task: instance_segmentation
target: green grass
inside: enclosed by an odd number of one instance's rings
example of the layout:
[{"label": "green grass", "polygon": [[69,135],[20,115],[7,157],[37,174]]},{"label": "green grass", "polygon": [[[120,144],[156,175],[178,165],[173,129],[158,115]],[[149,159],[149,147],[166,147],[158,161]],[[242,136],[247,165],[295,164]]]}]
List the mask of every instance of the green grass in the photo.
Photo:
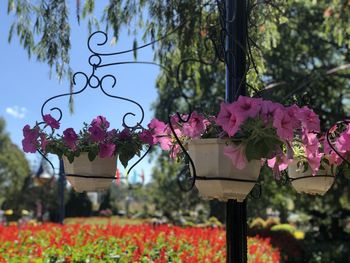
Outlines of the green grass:
[{"label": "green grass", "polygon": [[64,220],[64,224],[94,224],[105,225],[110,223],[111,224],[117,224],[122,226],[125,225],[136,225],[140,224],[145,223],[145,220],[141,219],[134,219],[122,218],[117,216],[114,216],[110,217],[85,217],[67,218]]}]

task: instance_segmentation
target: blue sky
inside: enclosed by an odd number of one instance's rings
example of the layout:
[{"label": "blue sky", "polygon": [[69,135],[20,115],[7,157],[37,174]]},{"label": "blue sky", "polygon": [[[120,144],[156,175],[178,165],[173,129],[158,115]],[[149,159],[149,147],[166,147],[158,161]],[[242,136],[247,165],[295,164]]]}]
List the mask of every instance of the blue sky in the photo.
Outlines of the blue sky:
[{"label": "blue sky", "polygon": [[[0,55],[1,59],[0,68],[1,75],[0,116],[4,117],[7,125],[6,129],[14,143],[21,147],[22,133],[23,126],[27,124],[34,125],[36,121],[41,121],[40,110],[43,102],[50,97],[70,91],[67,78],[60,83],[54,74],[50,77],[49,65],[37,62],[34,57],[29,60],[26,52],[19,44],[18,37],[13,37],[11,44],[7,42],[8,31],[14,17],[6,15],[7,1],[0,1],[0,32],[1,36],[0,43]],[[84,121],[89,123],[95,116],[100,115],[106,116],[112,127],[121,128],[122,116],[129,111],[137,113],[138,109],[128,103],[106,97],[99,89],[90,89],[74,97],[75,113],[71,115],[68,109],[68,97],[52,101],[45,112],[49,113],[50,107],[60,107],[63,111],[63,117],[61,123],[61,131],[68,127],[72,127],[78,130],[82,127]],[[159,71],[157,67],[149,65],[123,65],[105,68],[103,72],[107,74],[113,74],[117,79],[117,85],[112,89],[105,87],[112,95],[123,96],[135,100],[141,104],[145,111],[144,125],[148,123],[153,116],[151,109],[151,103],[157,99],[157,92],[155,86],[155,81]],[[74,0],[70,6],[71,42],[72,47],[70,52],[71,66],[74,71],[84,71],[88,76],[92,70],[87,61],[90,54],[86,45],[88,34],[86,21],[81,21],[80,27],[76,21]],[[105,50],[107,52],[114,52],[131,48],[133,41],[133,36],[128,36],[124,29],[118,42],[113,45],[109,42]],[[138,53],[138,61],[153,61],[153,52],[151,48],[145,48]],[[144,169],[146,177],[149,177],[151,166],[147,160],[142,162],[136,170]],[[133,61],[132,53],[108,59],[116,62],[125,60]],[[109,1],[98,1],[95,14],[98,18],[102,15],[101,10]],[[41,159],[35,154],[25,154],[33,166]],[[77,84],[76,90],[80,89],[82,81]],[[109,31],[110,41],[112,35]]]}]

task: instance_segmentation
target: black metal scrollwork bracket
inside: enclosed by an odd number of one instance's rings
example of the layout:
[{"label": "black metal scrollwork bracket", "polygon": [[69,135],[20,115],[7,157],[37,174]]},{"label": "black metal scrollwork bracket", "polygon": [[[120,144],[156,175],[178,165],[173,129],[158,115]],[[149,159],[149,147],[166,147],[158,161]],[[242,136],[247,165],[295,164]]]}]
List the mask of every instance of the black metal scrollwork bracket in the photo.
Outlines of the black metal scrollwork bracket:
[{"label": "black metal scrollwork bracket", "polygon": [[[128,102],[136,106],[138,113],[130,112],[125,113],[122,118],[122,126],[133,131],[138,130],[142,130],[145,128],[142,126],[145,114],[143,107],[139,103],[134,100],[120,96],[113,95],[105,87],[107,82],[109,82],[111,88],[115,87],[117,82],[116,77],[111,74],[106,74],[100,77],[96,73],[98,69],[117,65],[130,64],[139,64],[154,65],[162,68],[166,70],[163,66],[154,62],[142,61],[121,61],[110,63],[104,63],[104,58],[116,56],[123,54],[132,52],[149,46],[163,39],[174,32],[170,32],[161,38],[136,48],[116,52],[108,53],[97,51],[96,47],[102,47],[107,43],[108,37],[106,33],[101,31],[96,31],[89,36],[87,43],[88,50],[91,52],[88,62],[92,69],[90,74],[80,71],[76,72],[72,77],[72,82],[75,88],[74,91],[54,96],[46,100],[41,107],[41,114],[43,119],[47,111],[46,110],[48,104],[52,101],[62,97],[68,97],[77,95],[83,92],[89,88],[99,90],[108,97]],[[142,156],[128,169],[127,174],[130,174],[130,172],[137,164],[141,162],[150,151],[152,147],[151,145]],[[58,107],[53,107],[49,109],[49,112],[58,114],[57,121],[61,121],[63,115],[62,110]],[[54,166],[44,153],[38,150],[39,154],[46,159],[54,170]],[[84,175],[71,174],[67,174],[68,176],[85,177]],[[116,179],[116,176],[105,176],[104,179]],[[45,125],[44,121],[37,123],[37,126]],[[127,179],[128,176],[117,178],[118,179]],[[134,117],[134,123],[129,122]],[[82,80],[82,82],[78,80],[79,76]],[[95,41],[96,46],[92,46]],[[95,178],[90,176],[89,176],[89,178]]]},{"label": "black metal scrollwork bracket", "polygon": [[[186,63],[200,63],[206,65],[211,65],[220,62],[227,64],[229,59],[235,56],[232,50],[225,50],[225,41],[226,37],[229,33],[226,27],[228,21],[226,17],[225,1],[216,0],[216,6],[218,14],[219,14],[216,27],[219,28],[220,36],[218,37],[214,34],[208,34],[205,43],[205,47],[209,49],[207,42],[211,43],[214,49],[214,53],[215,57],[207,61],[202,58],[188,58],[183,60],[178,64],[176,73],[177,83],[180,84],[181,82],[179,73],[182,66]],[[206,177],[198,176],[196,172],[196,168],[194,163],[187,151],[187,150],[177,135],[171,121],[171,112],[169,112],[168,121],[173,136],[180,147],[185,157],[184,167],[178,174],[178,184],[183,191],[191,191],[195,185],[196,180],[203,180],[207,181],[212,180],[219,180],[243,182],[250,183],[254,183],[255,185],[249,196],[254,199],[260,198],[262,190],[259,182],[254,180],[238,179],[226,177]],[[189,101],[188,97],[183,94],[182,97],[187,104],[188,110],[187,116],[185,119],[178,111],[176,114],[180,124],[183,124],[189,121],[192,113],[193,109]],[[247,68],[245,70],[245,76],[247,73],[251,64],[254,64],[251,54],[250,49],[248,51],[244,50],[244,52],[248,58]],[[235,14],[233,16],[229,21],[235,20]],[[251,41],[247,33],[247,42]],[[212,32],[212,28],[207,31]],[[210,26],[213,27],[212,23]],[[211,14],[209,14],[208,19]]]}]

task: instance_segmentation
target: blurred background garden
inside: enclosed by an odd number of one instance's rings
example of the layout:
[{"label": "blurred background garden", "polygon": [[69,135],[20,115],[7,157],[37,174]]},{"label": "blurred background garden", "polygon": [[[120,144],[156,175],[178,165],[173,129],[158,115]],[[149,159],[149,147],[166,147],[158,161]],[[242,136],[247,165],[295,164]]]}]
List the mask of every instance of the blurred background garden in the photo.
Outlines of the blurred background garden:
[{"label": "blurred background garden", "polygon": [[[48,156],[55,170],[39,154],[31,155],[22,152],[22,126],[40,119],[41,104],[50,97],[73,91],[72,74],[77,71],[89,71],[88,64],[89,51],[86,45],[89,34],[97,30],[107,31],[112,40],[108,43],[110,53],[135,48],[172,32],[168,37],[144,49],[120,56],[117,61],[154,61],[164,66],[130,64],[114,67],[111,73],[117,76],[117,92],[141,103],[145,110],[146,123],[154,117],[167,122],[170,102],[172,111],[187,111],[186,104],[180,98],[184,93],[196,108],[216,113],[225,96],[225,65],[221,63],[197,63],[212,61],[218,51],[213,47],[208,50],[208,38],[219,40],[217,1],[95,0],[9,0],[0,2],[1,31],[0,52],[1,56],[0,139],[0,262],[153,262],[225,262],[225,202],[203,200],[196,189],[185,193],[178,185],[177,176],[183,166],[169,158],[168,154],[156,149],[129,174],[127,180],[114,180],[106,192],[76,193],[68,183],[64,192],[65,223],[60,226],[59,162],[56,156]],[[286,105],[294,104],[311,106],[321,119],[321,127],[324,132],[335,122],[347,118],[350,110],[350,0],[263,1],[252,0],[248,2],[249,16],[249,70],[247,76],[247,92]],[[247,199],[248,224],[248,262],[350,262],[350,171],[346,166],[337,173],[334,185],[324,196],[299,194],[284,180],[276,181],[271,170],[264,166],[260,174],[261,196]],[[121,118],[128,107],[89,92],[83,96],[60,100],[59,105],[65,112],[63,127],[82,127],[78,124],[97,115],[105,115],[115,127],[121,126]],[[183,59],[192,61],[182,65],[180,72],[176,72],[177,66]],[[120,175],[126,175],[127,170],[118,165]]]}]

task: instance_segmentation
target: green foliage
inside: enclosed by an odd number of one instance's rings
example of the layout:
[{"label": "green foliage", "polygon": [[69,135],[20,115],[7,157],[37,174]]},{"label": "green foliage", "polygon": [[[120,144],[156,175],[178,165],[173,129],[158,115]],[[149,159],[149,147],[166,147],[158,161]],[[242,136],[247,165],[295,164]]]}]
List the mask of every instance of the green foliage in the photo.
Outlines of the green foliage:
[{"label": "green foliage", "polygon": [[[295,227],[289,224],[279,224],[275,218],[268,218],[266,221],[261,218],[255,218],[251,223],[248,230],[248,235],[253,236],[257,235],[265,238],[269,238],[274,247],[278,248],[282,255],[281,262],[301,262],[306,257],[304,245],[303,241],[297,239],[294,235],[296,231]],[[309,262],[308,260],[304,262]]]},{"label": "green foliage", "polygon": [[215,217],[210,217],[207,221],[207,225],[213,227],[222,227],[222,223]]},{"label": "green foliage", "polygon": [[30,171],[29,169],[29,165],[24,155],[20,149],[16,145],[12,143],[9,136],[5,130],[5,123],[4,119],[0,118],[0,196],[1,196],[0,200],[7,197],[8,195],[16,193],[20,191],[22,187],[25,177],[29,175]]},{"label": "green foliage", "polygon": [[293,226],[289,224],[279,224],[275,225],[271,227],[271,231],[286,231],[292,234],[296,231],[296,228]]},{"label": "green foliage", "polygon": [[268,126],[264,125],[262,120],[258,119],[249,119],[241,126],[241,130],[243,134],[247,134],[247,138],[242,140],[242,143],[246,145],[246,155],[248,161],[255,160],[259,160],[268,156],[272,153],[277,149],[281,149],[283,143],[279,140],[274,127],[271,125]]},{"label": "green foliage", "polygon": [[48,64],[50,68],[54,68],[57,75],[60,78],[65,75],[70,75],[71,71],[69,64],[70,36],[70,26],[68,20],[68,8],[65,0],[34,1],[18,0],[8,0],[8,14],[14,14],[16,18],[12,24],[9,31],[8,41],[11,42],[14,34],[18,36],[20,43],[27,52],[30,58],[33,53],[37,60]]},{"label": "green foliage", "polygon": [[[22,216],[22,210],[26,210],[34,213],[38,220],[42,220],[44,215],[45,214],[49,216],[48,220],[55,222],[59,220],[58,208],[59,204],[58,195],[58,184],[54,177],[44,179],[37,176],[31,172],[28,172],[24,179],[23,176],[18,178],[14,176],[11,178],[11,182],[15,182],[20,178],[20,185],[19,189],[7,193],[3,195],[4,200],[1,204],[1,209],[3,210],[10,209],[14,211],[11,220],[19,220]],[[45,160],[43,164],[44,172],[51,173]],[[39,202],[42,207],[42,212],[40,216],[36,213]],[[23,154],[19,149],[18,151],[23,155]],[[27,161],[24,159],[27,165]]]},{"label": "green foliage", "polygon": [[125,141],[124,141],[118,146],[119,158],[120,161],[124,167],[127,167],[128,163],[134,156],[138,156],[140,157],[143,146],[142,143],[137,136],[133,136],[132,138],[129,138]]}]

